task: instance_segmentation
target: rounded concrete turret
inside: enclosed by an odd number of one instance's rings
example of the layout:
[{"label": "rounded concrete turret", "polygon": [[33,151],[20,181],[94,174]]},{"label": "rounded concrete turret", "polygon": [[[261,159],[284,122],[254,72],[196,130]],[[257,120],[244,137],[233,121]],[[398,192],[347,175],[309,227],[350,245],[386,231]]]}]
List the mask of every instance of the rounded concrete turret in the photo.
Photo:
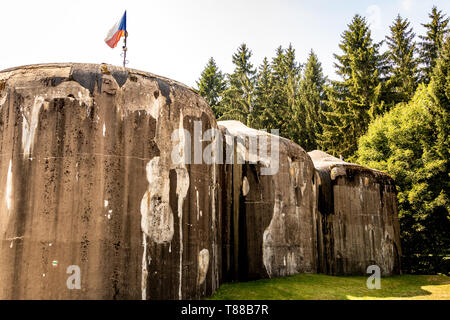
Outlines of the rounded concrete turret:
[{"label": "rounded concrete turret", "polygon": [[0,71],[0,257],[0,299],[161,299],[198,298],[212,293],[219,284],[219,253],[216,228],[218,223],[216,165],[176,163],[171,156],[175,149],[184,158],[188,151],[182,142],[193,129],[195,121],[201,121],[203,130],[217,126],[212,111],[204,100],[187,87],[174,81],[145,72],[105,65],[67,63],[26,66]]}]

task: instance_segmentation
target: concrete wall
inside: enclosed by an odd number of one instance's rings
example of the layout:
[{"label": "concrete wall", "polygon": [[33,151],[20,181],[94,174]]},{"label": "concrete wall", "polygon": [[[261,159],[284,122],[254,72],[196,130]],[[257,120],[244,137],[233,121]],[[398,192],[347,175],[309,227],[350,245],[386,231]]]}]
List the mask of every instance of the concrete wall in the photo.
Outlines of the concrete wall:
[{"label": "concrete wall", "polygon": [[[316,208],[313,164],[306,152],[296,144],[286,139],[273,136],[262,131],[251,129],[236,121],[218,121],[221,132],[231,138],[224,142],[226,148],[233,151],[234,158],[232,163],[224,166],[223,221],[223,272],[226,280],[247,280],[291,275],[303,272],[315,272],[317,258],[315,220]],[[251,146],[251,138],[255,142],[263,137],[268,143],[267,153],[261,152],[259,144],[254,150]],[[239,162],[238,157],[244,161]]]},{"label": "concrete wall", "polygon": [[318,197],[318,205],[319,211],[318,228],[319,272],[335,275],[366,275],[367,266],[378,265],[381,269],[382,275],[392,275],[400,272],[400,260],[401,252],[395,182],[387,175],[378,171],[342,161],[321,151],[314,151],[309,153],[314,163],[316,170],[316,176],[319,184]]},{"label": "concrete wall", "polygon": [[[212,294],[220,283],[290,275],[303,272],[321,272],[331,274],[365,274],[368,264],[378,264],[385,275],[399,272],[400,243],[394,182],[386,174],[337,160],[320,152],[307,153],[293,142],[247,127],[234,120],[217,123],[210,108],[202,98],[180,83],[148,73],[105,65],[75,64],[49,64],[22,67],[0,71],[0,299],[195,299]],[[222,162],[206,162],[208,151],[213,157],[223,152]],[[266,141],[267,152],[251,144],[252,139]],[[80,290],[73,289],[78,266],[81,274]],[[216,130],[212,137],[204,134],[210,129]]]},{"label": "concrete wall", "polygon": [[[203,99],[181,84],[151,74],[104,65],[59,64],[30,66],[0,72],[0,299],[163,299],[196,298],[212,293],[218,286],[220,266],[219,228],[217,165],[176,165],[170,160],[171,152],[178,143],[170,141],[172,132],[180,127],[192,133],[194,120],[201,120],[205,129],[217,126],[213,114]],[[81,268],[81,290],[68,290],[66,283],[68,278],[67,267],[75,264]]]}]

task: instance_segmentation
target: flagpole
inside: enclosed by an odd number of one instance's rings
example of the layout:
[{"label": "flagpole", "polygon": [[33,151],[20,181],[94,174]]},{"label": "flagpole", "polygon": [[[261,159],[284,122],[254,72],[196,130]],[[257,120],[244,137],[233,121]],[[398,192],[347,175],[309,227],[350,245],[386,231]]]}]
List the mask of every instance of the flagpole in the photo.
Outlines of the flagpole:
[{"label": "flagpole", "polygon": [[127,45],[127,39],[128,33],[129,32],[125,31],[124,41],[123,50],[123,66],[125,69],[126,65],[127,61],[126,61]]}]

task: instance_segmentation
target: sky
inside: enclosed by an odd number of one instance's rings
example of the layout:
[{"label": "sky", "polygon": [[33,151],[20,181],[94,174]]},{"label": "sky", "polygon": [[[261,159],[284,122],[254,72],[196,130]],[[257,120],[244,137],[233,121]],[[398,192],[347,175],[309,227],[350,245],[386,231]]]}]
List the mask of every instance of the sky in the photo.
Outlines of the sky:
[{"label": "sky", "polygon": [[298,62],[305,63],[311,48],[316,52],[327,76],[332,79],[336,79],[333,54],[340,52],[338,47],[342,33],[356,13],[366,16],[370,23],[374,41],[382,41],[389,31],[389,26],[398,13],[409,19],[417,35],[425,33],[421,23],[428,23],[428,14],[434,4],[445,13],[450,13],[450,0],[444,0],[327,0],[220,0],[146,0],[108,1],[76,0],[43,0],[35,1],[16,0],[1,2],[0,19],[3,25],[2,40],[0,46],[0,70],[21,65],[40,63],[65,62],[105,63],[121,65],[121,43],[113,50],[103,42],[109,30],[121,17],[127,9],[128,49],[128,67],[145,71],[168,77],[194,87],[209,58],[213,56],[221,70],[226,73],[233,72],[232,55],[241,43],[246,43],[253,53],[252,64],[257,67],[265,57],[272,58],[278,46],[286,47],[291,43],[296,50]]}]

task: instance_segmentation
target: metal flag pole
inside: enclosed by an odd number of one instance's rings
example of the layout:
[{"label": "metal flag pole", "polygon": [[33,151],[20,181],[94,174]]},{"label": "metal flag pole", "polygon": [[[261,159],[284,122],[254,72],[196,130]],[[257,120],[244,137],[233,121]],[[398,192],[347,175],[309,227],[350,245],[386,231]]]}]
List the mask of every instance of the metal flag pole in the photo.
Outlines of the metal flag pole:
[{"label": "metal flag pole", "polygon": [[127,39],[128,33],[129,32],[125,31],[124,41],[123,50],[123,67],[125,68],[127,63],[129,62],[126,60],[127,48]]}]

